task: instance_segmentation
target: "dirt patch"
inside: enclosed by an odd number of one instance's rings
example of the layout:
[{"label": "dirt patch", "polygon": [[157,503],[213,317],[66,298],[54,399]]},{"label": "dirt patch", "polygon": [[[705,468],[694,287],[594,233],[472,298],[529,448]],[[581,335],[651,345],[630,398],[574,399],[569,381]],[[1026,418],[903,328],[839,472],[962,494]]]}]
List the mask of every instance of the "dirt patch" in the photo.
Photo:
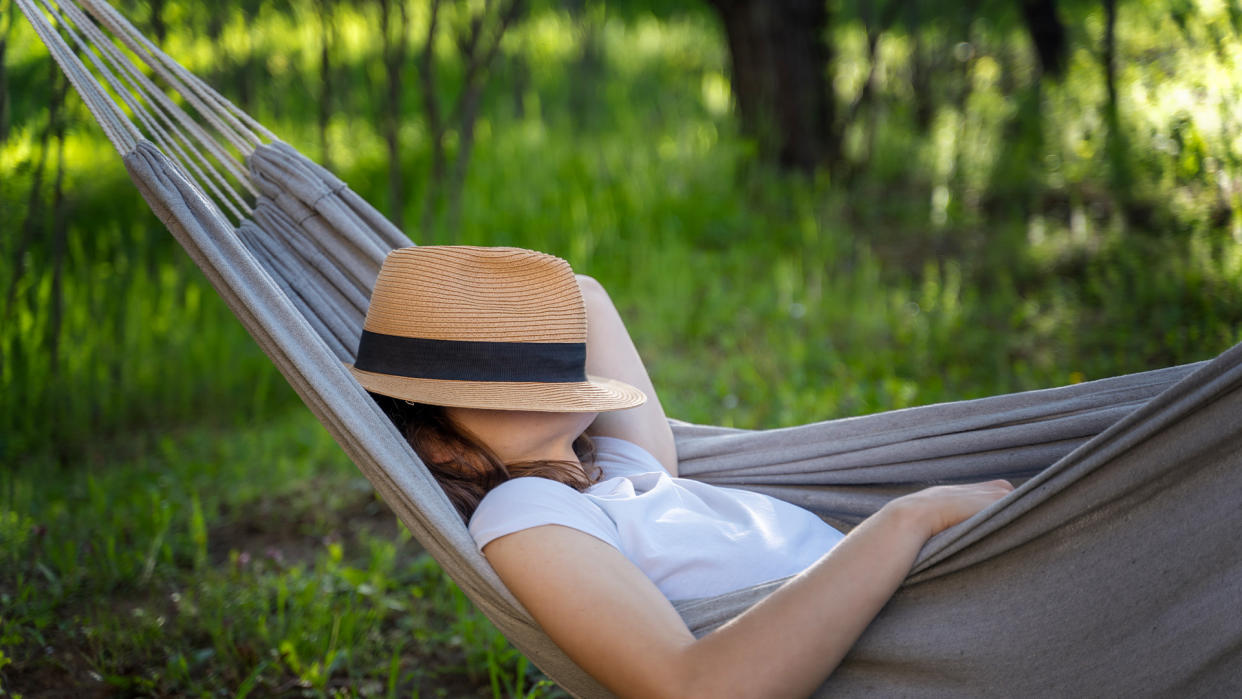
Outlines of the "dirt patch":
[{"label": "dirt patch", "polygon": [[[263,498],[223,515],[221,523],[209,528],[207,542],[208,561],[214,566],[230,563],[234,552],[248,560],[273,559],[282,564],[310,562],[331,542],[340,542],[347,551],[357,550],[355,544],[369,537],[397,541],[404,527],[388,506],[367,487],[352,486],[343,489],[339,484],[311,482],[305,490]],[[401,556],[413,556],[423,551],[416,541],[409,540],[402,544]],[[334,502],[329,505],[324,502],[321,489],[332,489]]]},{"label": "dirt patch", "polygon": [[89,670],[82,670],[82,661],[71,658],[72,651],[55,652],[56,658],[44,658],[38,662],[26,663],[7,671],[3,686],[12,696],[20,695],[28,699],[96,699],[115,696],[115,690],[100,679],[93,677]]}]

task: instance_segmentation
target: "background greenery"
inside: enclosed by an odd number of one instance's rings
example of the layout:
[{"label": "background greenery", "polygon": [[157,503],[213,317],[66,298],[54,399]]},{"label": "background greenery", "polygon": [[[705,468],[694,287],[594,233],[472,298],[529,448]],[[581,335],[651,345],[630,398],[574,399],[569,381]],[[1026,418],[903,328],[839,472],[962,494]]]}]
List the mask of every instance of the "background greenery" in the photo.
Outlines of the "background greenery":
[{"label": "background greenery", "polygon": [[[764,164],[738,130],[731,107],[727,50],[714,13],[694,2],[535,2],[508,30],[484,91],[458,219],[422,215],[432,156],[412,66],[401,106],[399,167],[408,195],[394,211],[382,124],[384,71],[375,36],[377,4],[315,0],[250,0],[226,4],[158,3],[167,50],[296,147],[333,167],[351,186],[403,224],[415,241],[519,245],[557,253],[606,284],[624,313],[671,416],[696,421],[760,428],[1060,384],[1208,358],[1242,338],[1242,13],[1231,0],[1124,1],[1118,8],[1118,116],[1111,130],[1100,58],[1105,16],[1093,3],[1062,3],[1070,40],[1069,69],[1061,80],[1040,79],[1027,36],[1006,6],[943,4],[882,29],[872,57],[862,8],[833,2],[833,92],[841,105],[852,104],[869,81],[874,93],[842,128],[845,167],[811,177],[784,175]],[[523,695],[555,692],[464,600],[371,493],[140,200],[107,142],[72,94],[54,110],[63,81],[19,13],[6,3],[0,124],[0,657],[0,693],[79,692],[137,694]],[[435,50],[445,101],[456,95],[463,70],[451,41]],[[429,15],[424,2],[408,3],[414,50]],[[154,35],[152,5],[130,2],[122,7]]]}]

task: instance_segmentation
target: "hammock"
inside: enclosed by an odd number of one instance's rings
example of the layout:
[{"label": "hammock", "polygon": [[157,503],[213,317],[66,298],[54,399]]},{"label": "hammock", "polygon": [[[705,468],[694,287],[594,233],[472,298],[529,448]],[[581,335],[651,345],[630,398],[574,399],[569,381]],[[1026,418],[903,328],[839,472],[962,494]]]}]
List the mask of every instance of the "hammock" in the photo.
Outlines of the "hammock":
[{"label": "hammock", "polygon": [[[674,422],[682,475],[759,491],[794,502],[847,529],[895,496],[930,484],[996,478],[1027,479],[1010,497],[927,542],[906,581],[820,692],[838,695],[1016,695],[1237,694],[1242,688],[1242,362],[1241,344],[1211,361],[1068,386],[766,431],[747,431]],[[116,148],[138,189],[274,363],[408,528],[467,595],[520,650],[566,690],[581,697],[609,695],[555,646],[499,582],[446,498],[404,440],[343,366],[356,345],[372,283],[385,252],[411,242],[332,174],[305,158],[160,51],[103,0],[16,0]],[[674,602],[694,633],[705,634],[747,608],[780,584],[776,582],[709,599]],[[757,646],[754,661],[763,663],[765,649]]]}]

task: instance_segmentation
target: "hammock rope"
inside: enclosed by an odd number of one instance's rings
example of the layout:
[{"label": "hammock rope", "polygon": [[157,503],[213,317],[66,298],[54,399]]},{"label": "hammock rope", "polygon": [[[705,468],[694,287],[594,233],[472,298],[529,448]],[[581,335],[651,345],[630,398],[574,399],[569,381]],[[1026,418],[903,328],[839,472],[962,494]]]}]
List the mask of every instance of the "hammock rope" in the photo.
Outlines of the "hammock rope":
[{"label": "hammock rope", "polygon": [[[1242,633],[1235,616],[1242,603],[1242,452],[1242,349],[1241,344],[1210,361],[1068,386],[771,430],[753,431],[673,422],[682,475],[713,483],[765,492],[805,507],[847,529],[896,496],[930,484],[1002,477],[1025,481],[1009,498],[927,542],[908,580],[820,691],[837,695],[1231,694],[1242,690],[1233,671],[1242,665]],[[488,567],[453,507],[408,445],[341,363],[352,359],[374,278],[386,251],[412,242],[332,173],[301,155],[154,45],[103,0],[15,0],[118,152],[138,190],[277,367],[410,531],[469,597],[523,653],[565,689],[578,696],[609,696],[548,639]],[[779,581],[713,598],[673,602],[693,633],[704,635],[763,598]],[[1125,589],[1117,590],[1116,569],[1125,567]],[[195,113],[182,109],[168,92],[179,95]],[[1172,650],[1164,638],[1188,640]]]},{"label": "hammock rope", "polygon": [[36,32],[73,86],[109,140],[119,153],[126,153],[133,149],[142,134],[115,106],[102,92],[101,88],[87,69],[80,62],[53,27],[44,19],[32,5],[30,0],[15,0],[27,18],[39,17],[31,22]]},{"label": "hammock rope", "polygon": [[[176,92],[185,97],[220,135],[234,145],[240,153],[247,154],[265,141],[277,140],[276,136],[162,51],[119,14],[112,6],[99,0],[81,0],[81,4],[102,24],[117,37]],[[187,117],[183,123],[192,128],[197,128],[197,124]]]},{"label": "hammock rope", "polygon": [[[163,151],[175,153],[174,161],[194,172],[195,180],[207,186],[236,219],[242,219],[248,206],[243,198],[209,158],[203,156],[196,148],[205,148],[234,180],[255,194],[238,162],[186,114],[171,101],[168,96],[121,54],[114,44],[75,5],[67,4],[62,8],[75,25],[83,30],[89,40],[89,45],[83,42],[76,32],[69,32],[84,53],[95,49],[101,53],[104,65],[97,63],[93,52],[89,53],[113,91],[139,120]],[[139,105],[140,98],[152,106],[150,110]],[[71,26],[61,15],[63,26]],[[124,83],[117,79],[117,72]],[[47,0],[41,0],[46,7]]]}]

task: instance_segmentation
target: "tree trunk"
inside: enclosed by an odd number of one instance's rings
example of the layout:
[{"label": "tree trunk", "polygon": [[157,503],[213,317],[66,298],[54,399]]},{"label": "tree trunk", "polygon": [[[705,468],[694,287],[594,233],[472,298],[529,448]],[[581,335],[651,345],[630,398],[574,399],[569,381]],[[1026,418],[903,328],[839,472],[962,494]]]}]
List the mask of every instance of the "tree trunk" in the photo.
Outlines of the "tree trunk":
[{"label": "tree trunk", "polygon": [[[855,158],[847,156],[848,164],[870,162],[874,151],[879,119],[879,110],[874,101],[875,86],[878,63],[878,44],[880,36],[880,31],[875,21],[865,21],[867,46],[868,72],[858,93],[845,112],[843,118],[837,128],[837,133],[844,134],[847,127],[855,122],[859,114],[864,107],[868,108],[868,122],[866,127],[863,151]],[[856,174],[853,167],[841,168],[847,181]]]},{"label": "tree trunk", "polygon": [[1117,11],[1116,0],[1103,0],[1106,22],[1101,59],[1106,86],[1105,122],[1107,131],[1106,138],[1106,153],[1113,193],[1118,200],[1124,212],[1129,216],[1132,200],[1132,179],[1129,162],[1128,145],[1121,126],[1116,74],[1116,33]]},{"label": "tree trunk", "polygon": [[830,23],[827,4],[821,0],[712,0],[723,21],[731,58],[732,87],[744,131],[757,140],[761,155],[784,169],[809,173],[821,165],[834,166],[839,158],[839,140],[833,130],[835,111],[828,74],[832,51],[824,38]]},{"label": "tree trunk", "polygon": [[601,27],[604,16],[593,7],[586,7],[584,2],[566,2],[580,49],[569,67],[568,95],[569,115],[574,127],[580,130],[596,122],[602,102],[600,96],[606,64]]},{"label": "tree trunk", "polygon": [[1104,0],[1106,21],[1102,61],[1104,69],[1107,95],[1107,107],[1110,113],[1117,113],[1116,63],[1115,59],[1116,47],[1116,21],[1117,15],[1116,0]]},{"label": "tree trunk", "polygon": [[52,206],[53,220],[52,230],[53,252],[51,299],[47,337],[51,375],[57,377],[60,373],[60,353],[64,305],[63,272],[67,243],[67,225],[68,213],[63,190],[65,165],[64,146],[65,136],[64,118],[63,115],[56,126],[57,152],[57,172],[54,183]]},{"label": "tree trunk", "polygon": [[382,125],[388,152],[389,218],[398,229],[404,229],[404,210],[405,204],[403,174],[401,165],[400,130],[400,121],[402,90],[402,72],[407,56],[408,11],[404,0],[398,0],[396,9],[399,14],[396,30],[393,29],[393,0],[380,0],[382,48],[387,80],[384,115]]},{"label": "tree trunk", "polygon": [[[474,130],[479,104],[488,76],[488,71],[495,61],[505,32],[525,11],[525,0],[512,0],[498,7],[486,2],[479,12],[474,13],[455,37],[459,55],[465,66],[461,89],[457,95],[452,112],[448,115],[442,111],[437,93],[436,72],[433,49],[437,31],[440,0],[432,0],[425,43],[418,62],[431,148],[431,172],[424,194],[420,230],[423,234],[432,231],[446,203],[450,242],[456,243],[459,235],[460,197],[474,142]],[[450,171],[444,142],[450,120],[456,122],[457,146]]]},{"label": "tree trunk", "polygon": [[431,0],[428,23],[423,47],[418,62],[423,108],[427,126],[431,162],[426,185],[423,193],[419,234],[426,236],[435,234],[434,226],[439,216],[439,211],[442,205],[442,191],[446,168],[446,157],[444,145],[445,129],[438,93],[438,84],[434,54],[434,48],[438,27],[440,0]]},{"label": "tree trunk", "polygon": [[[261,62],[257,60],[254,42],[251,36],[247,35],[245,41],[244,55],[233,59],[240,62],[240,69],[237,74],[237,98],[243,111],[254,114],[259,84],[263,84],[265,78],[260,74],[264,69]],[[252,27],[258,21],[258,7],[245,3],[241,3],[241,10],[245,24]]]},{"label": "tree trunk", "polygon": [[5,27],[3,33],[0,33],[0,144],[4,143],[7,139],[10,121],[10,98],[8,93],[7,74],[6,49],[9,35],[13,25],[13,16],[16,11],[14,3],[9,3],[5,13]]},{"label": "tree trunk", "polygon": [[932,90],[932,82],[933,68],[932,59],[928,56],[929,50],[924,46],[921,33],[913,32],[911,55],[911,84],[913,91],[915,122],[920,134],[925,135],[929,133],[935,112]]},{"label": "tree trunk", "polygon": [[1068,58],[1068,46],[1065,27],[1057,13],[1056,0],[1023,0],[1021,8],[1026,27],[1036,50],[1043,75],[1058,78],[1063,77]]},{"label": "tree trunk", "polygon": [[66,80],[55,63],[49,61],[49,79],[52,86],[47,123],[41,134],[37,151],[38,159],[33,171],[26,214],[21,230],[21,235],[12,256],[12,273],[5,299],[3,312],[0,316],[0,322],[9,323],[16,303],[18,290],[26,269],[26,257],[29,249],[46,224],[44,206],[43,183],[48,157],[49,143],[62,119],[61,113],[67,89]]},{"label": "tree trunk", "polygon": [[321,164],[331,170],[330,147],[328,136],[328,127],[332,109],[333,86],[330,54],[333,41],[334,25],[332,15],[332,0],[318,0],[321,28],[320,76],[321,86],[318,114],[318,128],[321,145]]},{"label": "tree trunk", "polygon": [[150,14],[150,26],[157,46],[164,48],[167,31],[167,24],[165,23],[163,15],[165,0],[149,0]]}]

